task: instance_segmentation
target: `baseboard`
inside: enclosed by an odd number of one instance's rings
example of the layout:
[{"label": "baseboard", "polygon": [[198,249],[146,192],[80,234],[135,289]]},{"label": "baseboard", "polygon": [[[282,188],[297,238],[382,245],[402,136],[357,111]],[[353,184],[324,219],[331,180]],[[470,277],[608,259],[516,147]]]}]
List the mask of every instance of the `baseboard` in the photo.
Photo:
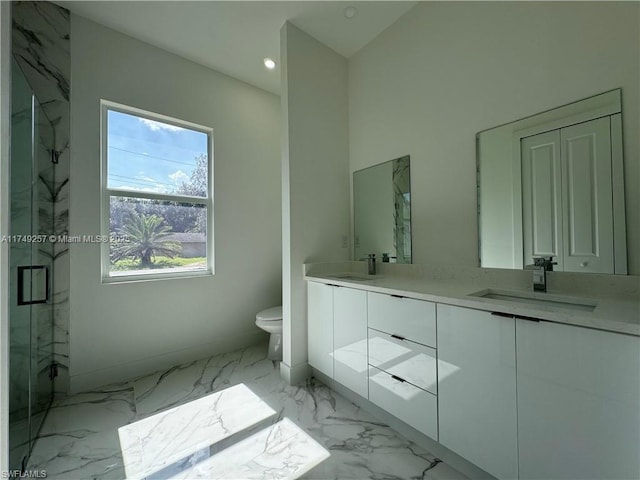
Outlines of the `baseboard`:
[{"label": "baseboard", "polygon": [[178,365],[247,347],[255,344],[268,342],[268,335],[261,331],[257,331],[239,337],[223,339],[225,341],[216,341],[154,356],[127,363],[75,375],[69,375],[69,393],[75,393],[85,391],[110,384],[123,382]]},{"label": "baseboard", "polygon": [[311,375],[381,421],[388,425],[402,436],[427,450],[448,465],[471,479],[478,480],[497,480],[493,476],[447,448],[435,440],[423,434],[404,422],[398,419],[386,411],[337,382],[311,367]]},{"label": "baseboard", "polygon": [[280,362],[280,370],[281,378],[290,385],[299,385],[304,383],[308,378],[312,376],[312,372],[311,368],[308,363],[305,362],[294,366],[290,366],[283,362]]}]

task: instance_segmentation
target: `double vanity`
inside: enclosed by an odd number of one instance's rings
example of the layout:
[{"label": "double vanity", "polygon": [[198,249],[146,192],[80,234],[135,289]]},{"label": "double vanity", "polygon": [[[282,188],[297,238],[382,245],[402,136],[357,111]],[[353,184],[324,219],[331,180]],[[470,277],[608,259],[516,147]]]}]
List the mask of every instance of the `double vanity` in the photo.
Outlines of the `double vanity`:
[{"label": "double vanity", "polygon": [[426,269],[418,265],[386,265],[377,276],[366,276],[363,262],[306,265],[308,301],[308,361],[315,372],[350,390],[366,403],[371,403],[498,479],[574,478],[640,479],[640,307],[637,277],[621,277],[608,285],[604,275],[590,278],[600,291],[583,293],[569,275],[550,277],[550,293],[531,292],[528,272],[474,268]]}]

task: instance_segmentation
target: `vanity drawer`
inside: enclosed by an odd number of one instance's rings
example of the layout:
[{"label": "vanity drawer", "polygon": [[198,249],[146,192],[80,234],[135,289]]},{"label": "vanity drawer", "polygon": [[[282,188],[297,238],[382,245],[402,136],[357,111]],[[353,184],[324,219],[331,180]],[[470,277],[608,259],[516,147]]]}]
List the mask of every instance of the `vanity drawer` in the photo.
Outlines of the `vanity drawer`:
[{"label": "vanity drawer", "polygon": [[437,397],[407,382],[393,378],[390,374],[373,367],[369,367],[369,400],[419,431],[436,440],[438,439],[437,409]]},{"label": "vanity drawer", "polygon": [[368,360],[369,364],[388,373],[401,378],[414,385],[437,395],[437,367],[436,350],[408,340],[399,339],[373,329],[368,329]]},{"label": "vanity drawer", "polygon": [[368,327],[405,338],[432,347],[436,348],[436,311],[435,304],[431,302],[370,292],[368,292]]}]

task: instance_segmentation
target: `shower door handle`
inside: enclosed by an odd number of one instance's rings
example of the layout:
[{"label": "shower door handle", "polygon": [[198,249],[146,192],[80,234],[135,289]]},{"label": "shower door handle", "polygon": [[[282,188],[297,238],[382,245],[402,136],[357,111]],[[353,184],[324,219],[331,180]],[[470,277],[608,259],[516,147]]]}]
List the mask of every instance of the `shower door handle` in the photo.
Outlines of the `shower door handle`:
[{"label": "shower door handle", "polygon": [[49,268],[44,265],[35,265],[31,266],[20,266],[17,268],[18,282],[17,301],[18,305],[26,305],[47,303],[49,300],[50,289]]}]

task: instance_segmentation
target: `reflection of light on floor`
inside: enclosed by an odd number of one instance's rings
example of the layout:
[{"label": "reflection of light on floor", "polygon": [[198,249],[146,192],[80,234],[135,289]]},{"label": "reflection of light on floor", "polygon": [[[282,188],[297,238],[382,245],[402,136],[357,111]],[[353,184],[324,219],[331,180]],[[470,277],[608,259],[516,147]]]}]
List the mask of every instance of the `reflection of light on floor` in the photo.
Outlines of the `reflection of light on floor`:
[{"label": "reflection of light on floor", "polygon": [[170,478],[174,480],[185,479],[234,479],[297,478],[330,456],[329,452],[325,449],[289,419],[285,418],[274,425],[268,427]]},{"label": "reflection of light on floor", "polygon": [[334,357],[334,360],[339,362],[355,371],[355,372],[362,373],[366,372],[368,367],[367,364],[367,340],[365,339],[345,346],[335,350],[331,355]]},{"label": "reflection of light on floor", "polygon": [[[151,478],[162,479],[197,478],[229,478],[227,471],[238,472],[237,478],[251,478],[265,473],[265,469],[286,469],[286,478],[292,478],[307,471],[328,457],[329,453],[304,432],[287,419],[281,421],[221,451],[226,442],[236,442],[238,438],[274,415],[275,411],[244,385],[240,384],[159,413],[134,423],[118,428],[123,460],[127,477],[131,479]],[[223,470],[222,477],[217,474]],[[218,452],[211,456],[209,452]]]}]

